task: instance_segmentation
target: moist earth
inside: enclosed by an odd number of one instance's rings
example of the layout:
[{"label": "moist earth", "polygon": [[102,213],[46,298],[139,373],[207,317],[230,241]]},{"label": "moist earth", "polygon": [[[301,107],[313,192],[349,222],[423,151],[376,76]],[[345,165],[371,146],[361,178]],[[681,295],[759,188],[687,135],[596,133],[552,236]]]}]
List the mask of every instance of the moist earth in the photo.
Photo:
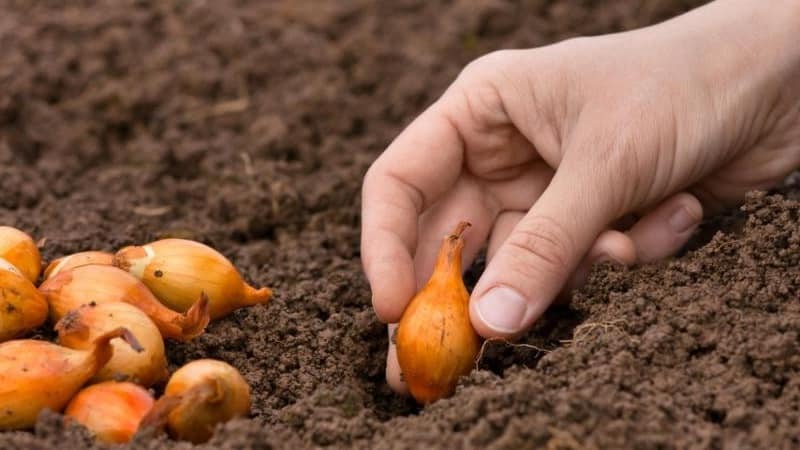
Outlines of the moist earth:
[{"label": "moist earth", "polygon": [[[771,193],[751,193],[743,207],[707,221],[685,254],[665,262],[628,269],[607,265],[597,269],[570,305],[555,308],[519,343],[488,342],[474,372],[463,380],[454,396],[423,409],[393,394],[384,383],[386,328],[374,316],[359,259],[360,180],[371,162],[412,118],[439,96],[467,62],[493,49],[539,46],[574,36],[623,30],[661,21],[704,2],[660,0],[506,0],[294,2],[231,1],[0,1],[0,222],[24,229],[39,240],[46,259],[82,250],[107,250],[169,236],[202,240],[226,254],[252,283],[273,287],[276,297],[267,305],[240,310],[210,326],[207,333],[190,343],[167,345],[171,369],[196,358],[219,358],[238,367],[252,387],[252,417],[222,425],[205,448],[237,449],[360,448],[643,448],[800,448],[800,189],[794,181]],[[33,431],[0,433],[0,448],[67,449],[93,446],[86,431],[47,411]],[[128,449],[191,448],[160,436],[139,435]],[[483,267],[479,261],[468,276],[473,281]],[[35,337],[53,337],[46,326]]]}]

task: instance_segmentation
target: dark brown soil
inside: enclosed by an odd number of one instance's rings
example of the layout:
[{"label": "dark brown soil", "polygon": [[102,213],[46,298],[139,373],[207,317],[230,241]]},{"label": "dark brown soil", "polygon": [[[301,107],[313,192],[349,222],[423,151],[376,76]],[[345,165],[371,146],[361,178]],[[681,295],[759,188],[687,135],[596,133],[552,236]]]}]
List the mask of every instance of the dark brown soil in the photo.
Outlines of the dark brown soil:
[{"label": "dark brown soil", "polygon": [[[230,257],[251,282],[272,286],[277,294],[269,306],[237,311],[190,344],[169,344],[172,368],[198,357],[220,358],[238,367],[253,387],[253,417],[224,425],[206,448],[254,449],[329,446],[341,448],[799,448],[800,439],[800,189],[790,183],[778,196],[752,195],[743,211],[709,223],[689,253],[669,262],[634,269],[600,268],[570,308],[554,309],[518,347],[496,342],[487,345],[478,370],[463,382],[455,396],[422,410],[391,393],[383,382],[386,330],[373,315],[359,260],[359,193],[361,177],[370,163],[411,118],[438,96],[466,62],[491,49],[536,46],[580,34],[595,34],[646,25],[700,4],[702,0],[522,0],[279,2],[243,1],[71,1],[0,0],[0,223],[18,226],[42,240],[46,258],[87,249],[112,249],[165,236],[190,237],[211,244]],[[92,442],[81,428],[67,426],[53,413],[43,415],[35,432],[0,433],[0,448],[84,448]],[[178,445],[160,437],[140,436],[131,448],[160,449]]]}]

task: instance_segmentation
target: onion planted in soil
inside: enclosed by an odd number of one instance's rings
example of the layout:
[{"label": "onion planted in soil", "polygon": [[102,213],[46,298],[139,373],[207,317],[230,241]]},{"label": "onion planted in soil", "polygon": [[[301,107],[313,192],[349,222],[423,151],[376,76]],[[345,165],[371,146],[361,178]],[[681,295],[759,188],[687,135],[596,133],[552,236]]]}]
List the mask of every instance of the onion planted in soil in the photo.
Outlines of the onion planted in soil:
[{"label": "onion planted in soil", "polygon": [[70,402],[67,406],[64,414],[67,418],[85,426],[99,442],[111,444],[129,442],[136,432],[142,419],[151,409],[155,401],[153,397],[147,390],[133,383],[108,381],[90,386],[80,391]]},{"label": "onion planted in soil", "polygon": [[238,370],[224,362],[210,359],[202,359],[188,363],[176,371],[169,380],[163,396],[158,400],[148,416],[142,422],[142,427],[152,426],[158,428],[165,426],[173,438],[189,441],[196,444],[205,442],[210,439],[217,424],[226,422],[234,418],[248,416],[250,409],[250,390],[249,386]]},{"label": "onion planted in soil", "polygon": [[96,265],[86,265],[62,272],[47,280],[38,288],[45,297],[50,306],[50,318],[55,322],[72,310],[89,303],[124,302],[137,307],[150,317],[165,337],[181,341],[187,341],[201,334],[209,322],[208,309],[208,300],[199,296],[197,302],[184,314],[171,310],[160,303],[140,280],[114,266]]},{"label": "onion planted in soil", "polygon": [[109,361],[113,354],[112,339],[121,338],[134,349],[140,348],[136,339],[126,328],[117,328],[99,337],[94,341],[91,349],[84,351],[71,349],[47,342],[35,340],[16,340],[0,344],[0,430],[24,429],[32,427],[41,411],[46,408],[56,411],[60,411],[80,387],[85,383]]},{"label": "onion planted in soil", "polygon": [[238,308],[266,303],[271,297],[271,290],[265,287],[257,289],[247,284],[242,278],[235,266],[224,256],[212,248],[198,242],[180,239],[164,239],[142,246],[123,247],[115,256],[115,264],[142,280],[162,303],[176,311],[186,311],[202,292],[209,296],[211,320],[220,318]]},{"label": "onion planted in soil", "polygon": [[142,348],[138,352],[121,342],[112,342],[114,354],[110,361],[91,379],[92,382],[116,380],[117,381],[126,380],[148,387],[165,380],[168,376],[167,363],[162,335],[149,317],[136,307],[122,302],[108,302],[106,303],[84,305],[66,314],[55,326],[60,344],[69,348],[83,350],[90,348],[95,339],[107,332],[123,326],[129,329],[136,337]]},{"label": "onion planted in soil", "polygon": [[0,342],[19,336],[43,324],[47,318],[48,306],[45,299],[31,282],[18,271],[12,268],[5,268],[0,263]]},{"label": "onion planted in soil", "polygon": [[469,373],[474,365],[479,349],[479,338],[471,325],[468,309],[469,295],[463,282],[461,270],[461,256],[464,243],[462,235],[469,224],[461,221],[452,234],[445,238],[439,252],[432,276],[427,283],[410,302],[403,314],[397,329],[396,341],[398,361],[405,380],[413,397],[420,403],[427,404],[452,394],[460,377]]},{"label": "onion planted in soil", "polygon": [[6,226],[0,226],[0,257],[12,264],[32,283],[36,282],[41,270],[41,256],[36,244],[29,235],[15,228]]},{"label": "onion planted in soil", "polygon": [[53,260],[47,267],[44,272],[44,279],[50,278],[61,272],[67,271],[76,267],[93,264],[108,265],[113,265],[114,256],[112,253],[97,251],[87,251],[69,255]]}]

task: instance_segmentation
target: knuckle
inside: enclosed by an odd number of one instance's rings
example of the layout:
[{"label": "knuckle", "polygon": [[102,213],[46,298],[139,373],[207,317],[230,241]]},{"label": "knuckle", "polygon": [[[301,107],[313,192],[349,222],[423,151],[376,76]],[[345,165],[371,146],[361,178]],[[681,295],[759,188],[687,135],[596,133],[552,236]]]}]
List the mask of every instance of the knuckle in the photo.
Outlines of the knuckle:
[{"label": "knuckle", "polygon": [[511,50],[497,50],[481,56],[468,63],[460,74],[466,77],[471,77],[477,75],[483,76],[501,67],[506,66],[511,56]]},{"label": "knuckle", "polygon": [[370,191],[371,187],[375,185],[378,170],[377,166],[377,162],[374,162],[369,168],[365,174],[362,181],[362,195]]},{"label": "knuckle", "polygon": [[514,263],[520,271],[528,273],[547,271],[554,275],[559,274],[566,274],[570,269],[574,245],[571,239],[553,219],[542,217],[522,222],[516,231],[508,239],[506,244],[514,250]]},{"label": "knuckle", "polygon": [[518,68],[520,64],[518,60],[523,57],[522,50],[497,50],[479,57],[467,64],[456,79],[456,85],[473,88],[477,85],[486,84],[491,84],[500,81],[507,83],[516,78],[512,75],[518,72]]}]

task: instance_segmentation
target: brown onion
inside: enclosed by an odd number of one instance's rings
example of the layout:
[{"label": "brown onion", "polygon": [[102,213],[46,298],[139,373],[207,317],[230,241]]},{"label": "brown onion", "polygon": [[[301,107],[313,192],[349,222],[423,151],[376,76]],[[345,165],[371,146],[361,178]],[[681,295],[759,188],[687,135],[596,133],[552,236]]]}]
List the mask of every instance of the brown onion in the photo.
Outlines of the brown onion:
[{"label": "brown onion", "polygon": [[55,322],[68,312],[84,304],[120,301],[134,305],[150,317],[159,329],[164,337],[185,341],[202,334],[209,320],[207,299],[201,298],[184,314],[168,309],[158,301],[141,281],[124,271],[112,266],[96,265],[86,265],[62,272],[45,281],[39,288],[49,303],[51,319]]},{"label": "brown onion", "polygon": [[137,338],[143,350],[138,352],[119,342],[113,342],[114,354],[111,360],[90,380],[94,382],[115,380],[119,381],[130,381],[148,387],[167,379],[168,373],[163,338],[153,321],[139,309],[129,304],[121,302],[108,302],[106,303],[84,305],[66,314],[56,325],[60,344],[73,349],[88,349],[97,337],[111,330],[123,326],[129,329]]},{"label": "brown onion", "polygon": [[35,340],[15,340],[0,344],[0,415],[0,430],[22,429],[32,427],[41,411],[46,408],[56,411],[60,411],[81,386],[103,367],[113,356],[112,339],[121,338],[134,348],[140,348],[134,336],[126,328],[117,328],[97,338],[89,350],[74,350],[47,342]]},{"label": "brown onion", "polygon": [[221,361],[209,359],[202,359],[188,363],[176,371],[169,380],[163,397],[158,400],[148,416],[142,422],[142,426],[166,427],[171,436],[177,439],[186,440],[196,444],[205,442],[210,439],[217,424],[248,415],[250,410],[250,388],[240,373],[233,367]]},{"label": "brown onion", "polygon": [[70,402],[67,406],[64,415],[68,418],[86,427],[99,442],[112,444],[129,442],[137,431],[142,418],[150,411],[154,403],[154,398],[148,391],[133,383],[108,381],[87,387],[79,392]]},{"label": "brown onion", "polygon": [[0,342],[17,337],[43,324],[47,317],[48,305],[45,299],[31,282],[20,273],[12,268],[0,268]]},{"label": "brown onion", "polygon": [[114,256],[112,253],[97,251],[87,251],[69,255],[53,260],[47,267],[44,272],[44,279],[50,278],[61,272],[85,265],[95,264],[108,265],[113,265]]},{"label": "brown onion", "polygon": [[41,256],[38,247],[32,238],[27,234],[22,231],[12,227],[6,226],[0,226],[0,257],[12,264],[32,283],[36,282],[41,270]]},{"label": "brown onion", "polygon": [[115,255],[115,264],[143,281],[158,299],[168,307],[177,311],[186,311],[202,292],[209,297],[211,319],[217,319],[238,308],[266,303],[272,296],[271,290],[265,287],[257,289],[246,283],[232,263],[224,256],[212,248],[198,242],[181,239],[164,239],[142,246],[133,246],[124,248]]}]

